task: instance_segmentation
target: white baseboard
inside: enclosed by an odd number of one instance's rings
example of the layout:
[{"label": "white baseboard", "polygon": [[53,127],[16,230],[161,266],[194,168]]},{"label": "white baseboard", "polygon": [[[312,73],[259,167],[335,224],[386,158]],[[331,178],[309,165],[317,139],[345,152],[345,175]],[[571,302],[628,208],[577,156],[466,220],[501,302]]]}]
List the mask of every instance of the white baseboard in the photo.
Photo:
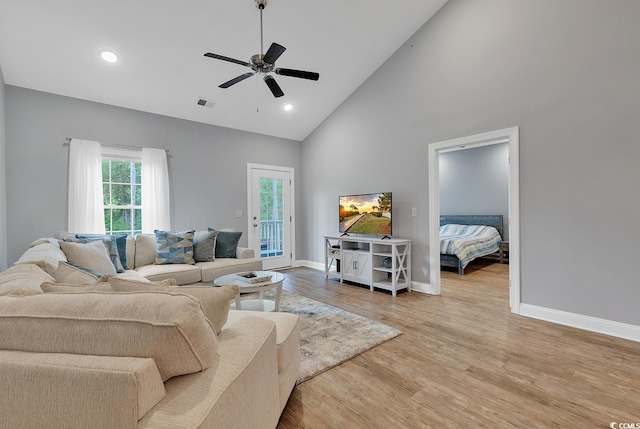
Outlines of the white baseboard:
[{"label": "white baseboard", "polygon": [[522,303],[520,306],[520,315],[547,321],[612,336],[630,340],[640,342],[640,326],[633,325],[568,312]]},{"label": "white baseboard", "polygon": [[310,268],[324,271],[324,265],[323,263],[306,260],[295,260],[293,264],[294,267],[306,267]]}]

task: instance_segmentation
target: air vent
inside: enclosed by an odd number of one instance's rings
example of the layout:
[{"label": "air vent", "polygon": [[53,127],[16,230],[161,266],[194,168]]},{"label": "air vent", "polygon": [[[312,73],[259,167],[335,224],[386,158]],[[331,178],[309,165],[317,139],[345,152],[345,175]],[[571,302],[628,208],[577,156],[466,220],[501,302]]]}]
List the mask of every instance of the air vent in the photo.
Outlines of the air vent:
[{"label": "air vent", "polygon": [[210,108],[213,108],[215,104],[215,102],[211,100],[208,100],[203,98],[199,98],[197,102],[198,105],[203,106]]}]

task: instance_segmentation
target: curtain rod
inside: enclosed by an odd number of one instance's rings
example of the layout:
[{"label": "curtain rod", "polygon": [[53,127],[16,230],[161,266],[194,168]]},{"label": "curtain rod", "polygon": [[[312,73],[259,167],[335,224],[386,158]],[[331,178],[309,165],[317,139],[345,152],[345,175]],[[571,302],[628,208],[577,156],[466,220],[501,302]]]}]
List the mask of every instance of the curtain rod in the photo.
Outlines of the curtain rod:
[{"label": "curtain rod", "polygon": [[[142,150],[142,147],[129,145],[115,144],[110,144],[100,143],[101,146],[114,147],[124,148],[138,150]],[[71,137],[66,137],[66,142],[62,144],[67,147],[72,139]],[[165,152],[169,153],[169,149],[165,149],[164,148]]]}]

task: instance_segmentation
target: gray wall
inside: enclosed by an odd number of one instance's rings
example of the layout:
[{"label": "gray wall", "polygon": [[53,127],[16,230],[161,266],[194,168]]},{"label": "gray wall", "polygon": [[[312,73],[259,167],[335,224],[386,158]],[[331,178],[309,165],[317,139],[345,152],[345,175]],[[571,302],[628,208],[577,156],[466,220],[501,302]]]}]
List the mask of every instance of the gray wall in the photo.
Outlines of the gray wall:
[{"label": "gray wall", "polygon": [[[335,208],[337,195],[382,189],[394,191],[394,235],[414,239],[413,276],[419,282],[429,281],[427,144],[513,126],[520,126],[521,294],[524,303],[617,321],[640,325],[637,261],[640,254],[640,204],[638,196],[640,145],[638,141],[640,102],[640,2],[629,0],[606,2],[595,0],[451,0],[303,142],[305,229],[305,259],[322,262],[322,234],[336,232]],[[410,217],[410,207],[418,208],[418,217]]]},{"label": "gray wall", "polygon": [[[240,244],[247,245],[247,162],[292,167],[298,173],[301,169],[301,142],[276,138],[167,117],[15,87],[7,85],[6,101],[7,135],[6,139],[8,224],[8,258],[10,263],[16,260],[35,238],[52,236],[56,231],[67,229],[67,186],[68,148],[62,146],[67,136],[110,143],[170,149],[169,163],[172,204],[172,230],[213,227],[232,228],[243,232]],[[297,198],[296,213],[301,211],[301,198]],[[243,218],[235,218],[235,210],[242,210]]]},{"label": "gray wall", "polygon": [[5,173],[6,167],[5,142],[5,86],[1,66],[0,69],[0,271],[7,269],[7,251],[6,218],[6,177]]},{"label": "gray wall", "polygon": [[502,215],[504,230],[503,237],[504,241],[509,241],[508,226],[508,210],[509,150],[507,142],[493,145],[442,153],[439,157],[440,178],[440,215]]}]

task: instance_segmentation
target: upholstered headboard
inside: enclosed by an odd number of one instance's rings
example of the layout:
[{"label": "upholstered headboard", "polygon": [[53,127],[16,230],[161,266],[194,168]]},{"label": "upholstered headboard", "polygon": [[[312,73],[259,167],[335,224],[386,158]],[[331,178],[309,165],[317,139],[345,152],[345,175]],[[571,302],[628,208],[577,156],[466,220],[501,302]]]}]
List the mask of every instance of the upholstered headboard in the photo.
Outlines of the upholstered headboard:
[{"label": "upholstered headboard", "polygon": [[501,237],[504,238],[503,229],[503,215],[440,215],[440,226],[450,224],[473,225],[484,225],[491,226],[497,229]]}]

